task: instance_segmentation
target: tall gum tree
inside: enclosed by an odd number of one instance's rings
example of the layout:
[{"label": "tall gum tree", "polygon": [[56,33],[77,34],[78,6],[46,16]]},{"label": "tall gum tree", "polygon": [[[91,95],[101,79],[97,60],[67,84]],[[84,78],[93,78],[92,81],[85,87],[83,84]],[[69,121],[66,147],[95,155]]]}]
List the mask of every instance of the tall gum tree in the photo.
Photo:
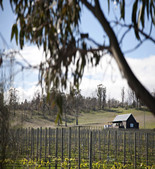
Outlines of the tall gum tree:
[{"label": "tall gum tree", "polygon": [[[106,53],[111,54],[116,61],[122,75],[127,81],[132,90],[135,91],[136,97],[140,99],[150,110],[155,116],[155,100],[152,96],[135,76],[128,64],[125,58],[120,45],[124,39],[124,38],[132,29],[134,32],[137,40],[139,44],[135,49],[145,41],[148,40],[155,44],[155,40],[152,35],[152,31],[155,26],[155,0],[133,0],[131,8],[131,22],[126,25],[125,18],[127,1],[123,0],[109,0],[105,1],[93,0],[52,0],[45,0],[47,1],[39,0],[32,1],[26,0],[10,0],[11,6],[16,16],[16,22],[12,27],[11,39],[15,38],[17,44],[19,44],[21,49],[22,49],[27,41],[31,43],[35,44],[39,47],[43,46],[44,51],[46,58],[45,62],[40,63],[40,83],[45,83],[47,94],[50,90],[51,86],[66,88],[68,84],[68,80],[71,74],[72,76],[71,80],[74,86],[78,88],[84,72],[84,70],[88,62],[92,64],[92,66],[97,66],[100,62],[102,56]],[[104,43],[99,43],[90,37],[88,33],[84,34],[80,32],[79,25],[81,17],[81,12],[84,5],[98,21],[106,35],[109,42],[105,45]],[[114,2],[120,10],[117,18],[121,18],[113,21],[114,24],[126,29],[123,34],[119,42],[117,37],[109,19],[105,14],[107,11],[103,9],[108,8],[109,12]],[[73,63],[75,65],[75,69],[70,73],[70,67]],[[1,8],[3,9],[3,0],[0,1]],[[149,29],[148,33],[146,27],[146,22]],[[107,4],[107,8],[103,6]]]}]

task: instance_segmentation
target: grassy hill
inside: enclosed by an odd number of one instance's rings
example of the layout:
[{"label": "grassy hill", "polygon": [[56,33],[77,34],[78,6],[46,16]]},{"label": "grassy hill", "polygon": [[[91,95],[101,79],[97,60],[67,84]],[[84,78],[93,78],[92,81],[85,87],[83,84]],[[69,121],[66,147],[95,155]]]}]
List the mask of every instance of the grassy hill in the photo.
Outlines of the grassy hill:
[{"label": "grassy hill", "polygon": [[150,129],[151,129],[155,128],[155,118],[152,114],[151,112],[139,110],[134,109],[130,109],[126,110],[121,108],[113,108],[113,109],[102,111],[96,112],[84,113],[83,112],[79,118],[79,123],[82,124],[88,124],[93,125],[94,122],[97,125],[102,125],[106,124],[110,121],[112,121],[115,117],[117,115],[132,113],[135,118],[138,123],[139,121],[139,127],[143,129],[145,124],[145,128]]},{"label": "grassy hill", "polygon": [[[79,118],[79,125],[98,125],[102,126],[113,120],[116,115],[131,113],[132,113],[135,118],[139,123],[139,126],[142,130],[145,126],[146,129],[151,129],[155,128],[155,118],[152,114],[152,113],[146,110],[142,110],[130,109],[126,110],[122,108],[111,108],[113,109],[109,109],[102,111],[93,111],[85,113],[80,113]],[[13,115],[10,119],[11,123],[11,126],[18,127],[25,127],[23,128],[30,127],[35,127],[33,128],[41,127],[45,128],[46,127],[57,127],[57,123],[56,125],[55,122],[56,116],[52,116],[48,115],[44,116],[42,113],[38,112],[24,112],[18,111],[17,110],[15,118]],[[74,126],[75,124],[75,117],[72,115],[67,115],[68,121],[68,126]],[[62,124],[64,127],[64,120]]]}]

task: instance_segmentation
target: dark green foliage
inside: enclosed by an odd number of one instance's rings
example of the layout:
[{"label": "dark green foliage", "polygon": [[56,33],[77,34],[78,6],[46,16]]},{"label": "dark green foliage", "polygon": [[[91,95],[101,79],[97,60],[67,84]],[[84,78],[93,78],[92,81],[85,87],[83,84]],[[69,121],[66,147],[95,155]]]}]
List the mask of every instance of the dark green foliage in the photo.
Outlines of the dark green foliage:
[{"label": "dark green foliage", "polygon": [[[19,34],[19,40],[20,46],[22,49],[26,41],[30,41],[31,43],[35,43],[39,47],[43,45],[43,47],[46,57],[49,53],[49,58],[46,58],[46,64],[40,66],[42,79],[45,79],[46,87],[49,92],[51,84],[57,87],[61,84],[66,89],[68,74],[68,66],[75,60],[76,50],[77,47],[75,33],[78,29],[80,18],[80,8],[78,0],[72,2],[64,1],[29,1],[25,0],[21,1],[11,0],[10,2],[12,6],[13,10],[17,17],[16,20],[18,20],[20,29]],[[17,24],[13,24],[12,31],[11,40],[15,34],[16,40],[18,43],[18,33]],[[81,77],[82,72],[77,72],[78,76],[74,76],[74,82],[78,84],[78,78],[76,77]],[[65,67],[66,74],[62,71]]]},{"label": "dark green foliage", "polygon": [[15,24],[12,26],[11,39],[12,40],[15,35],[16,44],[17,43],[18,45],[18,31],[17,24]]},{"label": "dark green foliage", "polygon": [[[132,11],[132,22],[134,26],[134,28],[135,34],[137,39],[140,40],[139,32],[139,28],[140,30],[142,27],[142,31],[145,27],[146,23],[145,19],[146,21],[146,17],[147,14],[147,19],[152,21],[150,23],[155,25],[155,1],[153,0],[135,0]],[[146,15],[144,14],[146,13]]]}]

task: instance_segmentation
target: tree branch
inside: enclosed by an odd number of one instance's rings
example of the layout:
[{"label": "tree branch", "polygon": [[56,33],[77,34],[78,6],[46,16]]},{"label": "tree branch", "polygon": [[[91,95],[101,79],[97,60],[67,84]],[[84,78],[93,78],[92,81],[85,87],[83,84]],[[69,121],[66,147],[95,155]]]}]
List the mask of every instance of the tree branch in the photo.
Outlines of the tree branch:
[{"label": "tree branch", "polygon": [[120,41],[119,44],[121,44],[125,36],[131,29],[131,27],[129,27],[124,33],[122,36]]},{"label": "tree branch", "polygon": [[[95,11],[94,8],[91,11],[100,23],[102,27],[107,34],[109,38],[110,42],[110,48],[111,52],[117,63],[121,73],[126,78],[128,83],[132,90],[134,90],[137,97],[138,99],[139,97],[142,101],[151,111],[155,116],[155,100],[153,97],[145,88],[136,77],[133,73],[126,60],[119,46],[119,44],[115,34],[106,18],[105,17],[100,7],[99,1],[97,0],[95,0]],[[87,5],[86,6],[87,8]]]},{"label": "tree branch", "polygon": [[94,12],[95,10],[95,8],[86,0],[81,0],[81,1],[90,11]]},{"label": "tree branch", "polygon": [[144,41],[148,40],[146,38],[143,40],[139,42],[141,43],[139,43],[133,48],[123,52],[126,53],[124,54],[129,53],[134,51],[142,45]]},{"label": "tree branch", "polygon": [[98,47],[100,48],[104,47],[105,48],[110,48],[108,46],[104,46],[100,44],[93,39],[89,37],[85,38],[79,38],[77,42],[78,44],[80,40],[81,41],[84,39],[88,39],[86,40],[90,41]]},{"label": "tree branch", "polygon": [[133,24],[128,24],[130,25],[126,24],[123,24],[117,21],[115,21],[113,22],[123,27],[132,28],[137,29],[135,30],[142,34],[145,38],[150,40],[154,43],[155,43],[155,39],[154,39],[150,36],[152,28],[152,26],[149,33],[150,34],[145,33],[143,30],[136,28],[135,28]]},{"label": "tree branch", "polygon": [[101,46],[97,48],[85,49],[76,48],[76,51],[79,51],[85,53],[92,52],[92,53],[101,51],[106,50],[110,50],[110,47],[106,46]]}]

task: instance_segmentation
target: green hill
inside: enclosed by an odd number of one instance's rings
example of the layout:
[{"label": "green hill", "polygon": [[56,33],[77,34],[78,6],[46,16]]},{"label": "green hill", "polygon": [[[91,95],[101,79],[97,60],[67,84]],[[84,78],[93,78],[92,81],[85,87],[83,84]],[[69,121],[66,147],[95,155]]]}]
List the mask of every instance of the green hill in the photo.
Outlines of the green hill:
[{"label": "green hill", "polygon": [[[155,128],[155,118],[152,114],[152,113],[146,110],[142,110],[130,109],[127,110],[122,108],[111,108],[113,109],[108,109],[100,111],[93,111],[85,113],[83,112],[79,114],[78,121],[79,125],[98,125],[102,126],[113,120],[116,115],[121,114],[132,113],[135,118],[139,123],[139,127],[142,129],[144,128],[148,129],[152,129]],[[45,128],[46,127],[57,127],[57,124],[55,123],[56,115],[55,116],[47,115],[43,115],[43,113],[39,112],[28,112],[16,111],[16,116],[10,116],[11,126],[16,127],[24,127],[24,128],[28,127],[32,127],[36,128],[41,127]],[[75,125],[75,116],[73,115],[67,115],[68,126],[72,126]],[[64,118],[61,125],[64,126]]]}]

